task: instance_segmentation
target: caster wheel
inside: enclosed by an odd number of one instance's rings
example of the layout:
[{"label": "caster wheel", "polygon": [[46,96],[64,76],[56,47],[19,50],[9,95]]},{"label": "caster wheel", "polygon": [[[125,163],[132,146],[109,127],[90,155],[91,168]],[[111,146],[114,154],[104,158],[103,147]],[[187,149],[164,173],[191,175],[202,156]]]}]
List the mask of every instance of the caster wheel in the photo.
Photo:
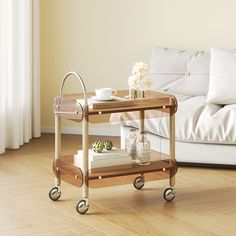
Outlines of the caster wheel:
[{"label": "caster wheel", "polygon": [[80,200],[77,205],[76,208],[77,212],[81,214],[84,214],[88,211],[89,207],[90,206],[86,205],[86,201],[84,200]]},{"label": "caster wheel", "polygon": [[137,190],[141,190],[143,188],[144,184],[144,177],[140,176],[136,177],[134,180],[133,185]]},{"label": "caster wheel", "polygon": [[49,198],[54,201],[56,201],[60,198],[61,194],[61,191],[59,191],[58,187],[55,187],[51,189],[49,193]]},{"label": "caster wheel", "polygon": [[174,188],[169,188],[165,189],[165,190],[163,194],[163,197],[166,201],[171,202],[175,197],[175,193],[173,189]]}]

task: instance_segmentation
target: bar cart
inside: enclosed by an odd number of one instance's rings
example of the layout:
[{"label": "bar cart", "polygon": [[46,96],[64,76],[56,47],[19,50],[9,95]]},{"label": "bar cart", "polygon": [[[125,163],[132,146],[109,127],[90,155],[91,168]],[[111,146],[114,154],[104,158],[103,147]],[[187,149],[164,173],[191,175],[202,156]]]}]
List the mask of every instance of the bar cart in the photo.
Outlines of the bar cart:
[{"label": "bar cart", "polygon": [[[82,187],[82,198],[78,203],[76,207],[77,213],[84,214],[89,210],[89,187],[101,187],[132,183],[135,188],[139,190],[143,188],[145,181],[150,181],[164,179],[169,179],[169,188],[165,189],[163,196],[166,201],[172,201],[175,197],[175,175],[177,172],[177,165],[175,159],[175,113],[177,109],[177,102],[175,96],[157,92],[150,92],[145,94],[145,97],[133,100],[129,99],[124,99],[120,101],[109,101],[98,103],[88,102],[89,98],[83,81],[80,75],[74,72],[70,72],[65,75],[61,85],[60,96],[54,98],[55,128],[55,158],[53,162],[53,170],[55,177],[55,186],[49,191],[49,198],[54,201],[58,200],[61,195],[60,185],[62,180],[78,187]],[[134,112],[139,120],[139,131],[144,132],[144,118],[152,118],[158,113],[148,113],[148,111],[160,111],[169,116],[169,126],[170,134],[169,155],[152,150],[151,153],[151,164],[143,166],[133,162],[131,166],[125,166],[122,168],[105,167],[96,169],[96,173],[88,169],[88,151],[89,147],[88,142],[88,136],[89,122],[93,122],[95,116],[98,123],[100,118],[105,117],[100,121],[103,122],[113,113],[120,114]],[[68,119],[77,122],[82,122],[82,152],[83,156],[82,167],[75,164],[73,160],[73,155],[61,156],[61,119]],[[82,99],[79,100],[75,99],[75,95],[70,95],[64,96],[63,91],[64,83],[70,77],[76,77],[80,82],[83,90]],[[120,91],[118,95],[122,96],[127,95],[128,91]]]}]

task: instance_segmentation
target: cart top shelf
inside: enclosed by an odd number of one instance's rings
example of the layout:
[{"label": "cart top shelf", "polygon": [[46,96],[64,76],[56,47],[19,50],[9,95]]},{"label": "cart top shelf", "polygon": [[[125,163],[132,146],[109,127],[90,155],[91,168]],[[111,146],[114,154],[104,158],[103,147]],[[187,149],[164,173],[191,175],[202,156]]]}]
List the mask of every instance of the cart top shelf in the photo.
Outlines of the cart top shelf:
[{"label": "cart top shelf", "polygon": [[[56,97],[54,101],[54,113],[67,119],[77,121],[81,121],[84,115],[88,118],[90,122],[105,122],[109,121],[109,115],[112,113],[122,113],[139,111],[146,110],[145,118],[153,118],[158,116],[159,114],[148,112],[154,110],[163,110],[161,111],[167,114],[170,113],[175,113],[177,109],[177,105],[176,98],[173,96],[168,94],[152,91],[147,91],[144,98],[139,98],[134,100],[126,98],[128,94],[128,90],[121,90],[117,92],[117,97],[121,98],[121,100],[103,101],[96,101],[90,98],[96,94],[92,93],[87,93],[88,103],[85,107],[84,102],[84,94],[65,94],[63,98]],[[105,117],[98,119],[99,115],[104,115]],[[92,116],[96,116],[96,118],[94,120]]]},{"label": "cart top shelf", "polygon": [[[128,99],[109,101],[103,101],[96,102],[98,101],[89,100],[88,105],[88,114],[91,115],[95,115],[102,112],[103,114],[108,113],[125,112],[129,111],[144,110],[156,109],[165,107],[166,108],[175,107],[176,105],[176,100],[174,96],[168,94],[152,91],[147,91],[144,98],[140,98],[133,100],[126,98]],[[70,99],[77,98],[77,101],[81,101],[82,103],[82,94],[67,94],[69,95],[65,95],[65,97]],[[124,98],[128,96],[128,91],[126,90],[121,90],[117,92],[117,97]],[[88,97],[90,97],[94,96],[94,93],[87,93]],[[168,112],[168,110],[165,111]]]}]

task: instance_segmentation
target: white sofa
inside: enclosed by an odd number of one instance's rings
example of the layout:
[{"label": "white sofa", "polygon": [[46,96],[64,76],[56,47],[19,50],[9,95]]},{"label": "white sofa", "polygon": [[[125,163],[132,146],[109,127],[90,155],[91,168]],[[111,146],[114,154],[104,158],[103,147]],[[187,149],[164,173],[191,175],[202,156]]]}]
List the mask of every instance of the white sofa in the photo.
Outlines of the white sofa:
[{"label": "white sofa", "polygon": [[[236,93],[232,86],[236,84],[236,74],[234,70],[236,67],[236,61],[228,63],[228,58],[221,57],[213,61],[212,51],[206,52],[196,52],[182,51],[173,49],[155,48],[152,53],[150,67],[150,75],[153,81],[153,90],[160,90],[175,95],[178,101],[178,110],[176,114],[176,157],[177,161],[183,164],[212,165],[229,167],[236,166],[236,105],[235,103]],[[160,123],[160,118],[145,120],[145,127],[153,149],[160,150],[165,153],[169,152],[169,143],[168,136],[169,130],[168,119],[163,116]],[[232,72],[229,72],[231,81],[235,81],[233,85],[228,84],[225,88],[224,85],[228,78],[217,77],[219,68],[218,63],[225,62],[226,71],[229,71],[228,65],[231,63],[232,68]],[[121,144],[124,148],[124,141],[131,126],[138,127],[137,121],[123,121],[121,129]],[[217,87],[214,80],[216,78],[221,80]],[[211,91],[209,91],[209,80],[211,83]],[[217,56],[220,55],[216,49]],[[227,98],[225,103],[224,96]],[[214,79],[214,72],[216,76]]]}]

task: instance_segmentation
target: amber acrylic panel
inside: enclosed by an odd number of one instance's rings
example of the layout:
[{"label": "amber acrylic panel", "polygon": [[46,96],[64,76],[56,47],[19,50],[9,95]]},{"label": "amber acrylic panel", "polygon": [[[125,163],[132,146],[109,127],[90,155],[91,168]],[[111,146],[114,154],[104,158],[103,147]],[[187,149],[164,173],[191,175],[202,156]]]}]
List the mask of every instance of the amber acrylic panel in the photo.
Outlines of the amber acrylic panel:
[{"label": "amber acrylic panel", "polygon": [[53,167],[54,175],[64,181],[78,187],[81,187],[83,183],[83,174],[81,168],[77,167],[78,166],[73,165],[73,156],[64,156],[59,160],[55,160],[53,163]]},{"label": "amber acrylic panel", "polygon": [[[150,165],[138,165],[137,163],[133,163],[129,165],[104,167],[93,169],[88,171],[87,175],[89,187],[102,187],[114,185],[125,184],[132,183],[135,177],[144,174],[146,181],[152,181],[156,180],[169,178],[175,175],[177,171],[177,166],[175,160],[169,159],[169,156],[165,154],[161,154],[155,151],[152,151],[152,156]],[[59,159],[61,160],[54,161],[53,166],[54,174],[59,177],[64,181],[69,183],[75,186],[80,187],[83,182],[83,174],[80,166],[75,166],[73,160],[73,155],[63,156]]]}]

